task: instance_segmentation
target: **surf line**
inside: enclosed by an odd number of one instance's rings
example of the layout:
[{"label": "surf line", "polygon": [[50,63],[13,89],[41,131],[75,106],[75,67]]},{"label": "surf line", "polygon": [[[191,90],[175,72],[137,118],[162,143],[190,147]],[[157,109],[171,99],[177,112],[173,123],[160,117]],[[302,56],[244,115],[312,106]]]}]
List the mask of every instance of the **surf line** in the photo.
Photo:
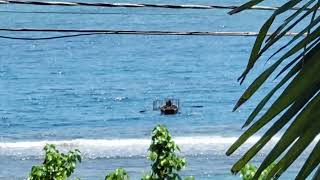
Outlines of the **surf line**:
[{"label": "surf line", "polygon": [[[9,149],[42,148],[46,144],[54,144],[58,146],[65,147],[76,147],[107,148],[135,146],[148,146],[151,142],[151,140],[146,138],[135,138],[137,139],[131,138],[133,139],[82,139],[60,140],[45,140],[35,141],[29,140],[31,141],[4,142],[0,142],[0,149]],[[204,146],[211,145],[226,145],[231,144],[236,141],[237,137],[210,136],[192,136],[188,137],[177,137],[173,140],[178,144],[183,146],[204,145]],[[260,136],[250,138],[247,142],[250,144],[257,142],[260,138]],[[276,136],[272,141],[277,141],[280,139]]]}]

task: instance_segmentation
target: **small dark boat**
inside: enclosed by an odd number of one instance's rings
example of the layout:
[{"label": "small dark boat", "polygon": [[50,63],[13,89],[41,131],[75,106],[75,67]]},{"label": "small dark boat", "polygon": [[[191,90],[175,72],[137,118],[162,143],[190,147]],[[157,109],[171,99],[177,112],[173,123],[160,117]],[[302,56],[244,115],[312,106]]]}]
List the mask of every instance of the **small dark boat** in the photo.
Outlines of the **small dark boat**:
[{"label": "small dark boat", "polygon": [[178,111],[178,107],[176,105],[172,104],[171,100],[167,100],[165,105],[160,108],[162,114],[169,115],[176,114]]},{"label": "small dark boat", "polygon": [[172,115],[178,113],[178,107],[174,105],[173,105],[169,107],[165,107],[165,106],[160,108],[162,114],[168,115]]},{"label": "small dark boat", "polygon": [[166,115],[173,115],[178,113],[180,106],[179,100],[177,99],[168,99],[168,98],[164,100],[157,100],[153,102],[153,110],[160,110],[161,114]]}]

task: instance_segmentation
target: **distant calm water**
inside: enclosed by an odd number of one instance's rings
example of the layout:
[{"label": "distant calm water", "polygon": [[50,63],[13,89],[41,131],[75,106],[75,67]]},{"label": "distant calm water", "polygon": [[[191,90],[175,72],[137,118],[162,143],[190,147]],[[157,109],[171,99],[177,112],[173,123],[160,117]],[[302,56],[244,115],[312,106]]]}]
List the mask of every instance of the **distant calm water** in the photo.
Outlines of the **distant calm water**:
[{"label": "distant calm water", "polygon": [[[137,179],[150,168],[145,156],[152,128],[157,124],[166,124],[188,161],[188,166],[182,173],[186,175],[194,175],[198,179],[239,179],[230,173],[231,164],[245,151],[244,147],[232,157],[225,157],[225,151],[242,131],[241,126],[250,112],[262,97],[262,93],[268,90],[267,86],[275,84],[277,80],[268,82],[257,95],[240,110],[234,113],[230,112],[237,99],[256,75],[270,63],[261,62],[243,85],[239,86],[236,80],[245,67],[254,39],[253,37],[159,36],[111,35],[105,36],[99,35],[44,41],[23,41],[0,39],[0,179],[24,179],[33,165],[41,162],[42,153],[41,148],[48,142],[56,143],[62,151],[77,147],[83,152],[85,160],[78,167],[75,175],[83,179],[103,179],[107,171],[120,167],[126,168],[133,179]],[[1,28],[42,28],[140,30],[207,31],[258,31],[262,21],[271,13],[266,11],[250,11],[234,16],[228,16],[226,10],[184,10],[143,8],[139,9],[79,7],[55,7],[12,5],[0,5],[0,11],[48,11],[81,12],[100,12],[105,14],[94,15],[38,14],[0,12]],[[161,116],[159,112],[152,110],[152,101],[161,98],[172,97],[180,99],[182,108],[180,114],[173,116]],[[148,3],[240,4],[245,1],[176,1],[153,1]],[[0,35],[26,37],[41,37],[61,35],[44,33],[15,33],[1,32]],[[296,170],[296,165],[282,179],[289,179]],[[249,141],[249,145],[257,140],[258,135]],[[145,1],[126,1],[131,3]]]}]

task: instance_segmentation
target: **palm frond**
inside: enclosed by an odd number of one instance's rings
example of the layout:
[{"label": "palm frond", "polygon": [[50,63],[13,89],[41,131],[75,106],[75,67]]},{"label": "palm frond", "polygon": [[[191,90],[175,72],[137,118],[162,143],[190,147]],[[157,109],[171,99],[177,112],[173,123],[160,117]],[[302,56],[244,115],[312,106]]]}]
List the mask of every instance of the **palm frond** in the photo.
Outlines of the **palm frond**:
[{"label": "palm frond", "polygon": [[[285,41],[284,34],[298,26],[304,21],[311,19],[309,23],[302,28],[300,32],[283,46],[273,52],[269,59],[280,53],[284,54],[256,78],[253,82],[245,91],[236,104],[234,110],[238,108],[253,96],[271,75],[278,71],[276,78],[279,78],[281,74],[288,72],[282,78],[260,102],[248,117],[243,127],[251,125],[228,150],[226,154],[231,155],[251,137],[276,118],[276,120],[263,135],[234,165],[231,170],[234,174],[238,172],[275,136],[283,131],[284,133],[276,144],[267,155],[258,169],[254,179],[257,179],[266,168],[272,163],[276,162],[276,164],[269,173],[267,179],[272,178],[278,178],[301,154],[313,142],[317,141],[301,169],[297,175],[297,179],[306,179],[319,166],[320,160],[320,140],[315,138],[320,132],[320,78],[319,74],[320,70],[320,17],[315,14],[319,10],[320,4],[320,0],[311,0],[307,1],[297,0],[290,0],[277,9],[266,21],[260,30],[255,42],[246,68],[238,80],[242,83],[255,64],[267,50],[279,41]],[[264,0],[252,0],[229,13],[231,14],[238,13],[262,2]],[[274,23],[284,12],[290,13],[271,35],[270,37],[266,37]],[[257,116],[276,93],[283,88],[284,89],[262,116],[256,120]],[[315,173],[314,178],[320,178],[320,166]],[[299,4],[303,4],[298,10],[293,11],[289,10]]]},{"label": "palm frond", "polygon": [[320,176],[320,166],[319,166],[315,174],[312,179],[313,180],[319,180]]}]

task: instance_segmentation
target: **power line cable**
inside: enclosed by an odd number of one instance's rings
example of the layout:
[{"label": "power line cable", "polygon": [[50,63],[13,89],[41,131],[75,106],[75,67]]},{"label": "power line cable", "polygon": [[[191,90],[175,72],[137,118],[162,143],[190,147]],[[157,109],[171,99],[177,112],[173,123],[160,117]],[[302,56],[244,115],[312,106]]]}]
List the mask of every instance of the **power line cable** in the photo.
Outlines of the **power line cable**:
[{"label": "power line cable", "polygon": [[88,36],[100,34],[106,34],[104,33],[88,33],[84,34],[76,34],[70,35],[56,36],[48,37],[34,38],[18,37],[4,36],[0,36],[0,38],[4,39],[21,40],[33,41],[42,40],[47,40],[58,39],[67,38],[83,36]]},{"label": "power line cable", "polygon": [[[0,31],[15,32],[44,32],[53,33],[51,32],[58,33],[77,33],[79,34],[66,35],[38,38],[32,38],[4,36],[0,36],[0,38],[8,39],[23,40],[45,40],[65,38],[75,37],[79,36],[102,35],[109,35],[113,34],[118,35],[150,35],[181,36],[245,36],[249,37],[252,36],[256,36],[260,33],[256,32],[205,32],[193,31],[195,32],[189,31],[139,31],[133,30],[135,31],[121,30],[92,30],[86,29],[88,30],[82,29],[24,29],[8,29],[2,28]],[[298,33],[289,32],[284,35],[289,36],[294,36],[298,34]],[[267,35],[269,36],[273,33],[269,33]]]},{"label": "power line cable", "polygon": [[[107,3],[99,2],[101,3],[80,2],[67,2],[59,1],[61,2],[47,1],[34,1],[6,0],[0,0],[0,3],[7,4],[15,4],[36,5],[42,5],[51,6],[49,5],[58,6],[85,6],[106,7],[116,7],[137,8],[141,8],[145,7],[154,8],[160,8],[181,9],[234,9],[238,7],[239,6],[229,5],[206,5],[188,4],[184,5],[166,4],[151,4],[143,3],[139,4],[129,3]],[[262,6],[254,6],[249,9],[258,10],[275,10],[279,7]],[[295,8],[291,8],[291,10],[297,10],[300,8],[298,7],[293,7]],[[305,9],[308,10],[310,9]]]},{"label": "power line cable", "polygon": [[23,14],[63,14],[82,15],[143,15],[141,16],[149,15],[153,15],[151,16],[157,15],[164,16],[162,15],[169,16],[177,16],[181,15],[182,16],[191,15],[193,16],[197,14],[191,13],[185,13],[181,14],[175,13],[144,13],[126,12],[89,12],[63,11],[24,11],[6,10],[0,10],[0,13],[4,13]]}]

